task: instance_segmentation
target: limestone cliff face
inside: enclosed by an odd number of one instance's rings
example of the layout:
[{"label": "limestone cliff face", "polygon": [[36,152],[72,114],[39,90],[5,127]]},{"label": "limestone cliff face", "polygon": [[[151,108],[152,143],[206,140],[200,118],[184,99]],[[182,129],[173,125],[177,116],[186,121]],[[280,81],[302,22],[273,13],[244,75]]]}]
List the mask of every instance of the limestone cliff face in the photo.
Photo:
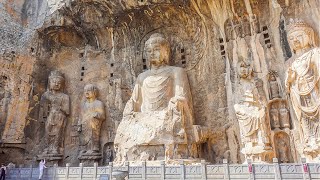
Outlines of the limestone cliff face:
[{"label": "limestone cliff face", "polygon": [[[300,18],[314,29],[318,43],[320,20],[319,2],[315,0],[212,0],[129,0],[125,1],[119,0],[112,1],[104,0],[19,0],[0,0],[0,67],[0,93],[1,105],[0,128],[2,143],[1,150],[5,153],[0,156],[1,161],[23,164],[35,163],[36,157],[43,149],[44,123],[39,121],[39,111],[40,97],[48,87],[47,78],[51,70],[58,70],[64,74],[66,81],[64,92],[70,96],[71,112],[66,124],[62,149],[64,156],[62,163],[78,164],[78,141],[77,124],[80,112],[80,104],[84,101],[83,88],[88,83],[96,84],[100,93],[100,99],[106,106],[107,117],[101,128],[101,148],[104,156],[100,164],[105,164],[108,147],[112,147],[117,125],[121,121],[124,105],[131,96],[134,83],[138,75],[148,67],[143,50],[145,42],[152,33],[159,32],[165,35],[171,44],[171,65],[185,68],[188,74],[192,94],[195,123],[210,128],[209,138],[201,146],[201,157],[213,163],[220,163],[224,157],[235,163],[242,163],[244,158],[240,151],[242,147],[239,126],[233,105],[239,101],[241,94],[237,93],[238,78],[238,63],[243,59],[251,58],[255,77],[261,79],[266,98],[268,95],[268,75],[270,71],[277,71],[280,86],[284,86],[285,73],[288,67],[287,61],[292,55],[286,35],[289,18]],[[290,138],[290,162],[297,161],[300,155],[297,145],[300,139],[295,116],[289,102],[286,102],[290,113],[291,126],[284,136]],[[274,142],[271,144],[275,155],[279,154]],[[267,121],[271,121],[268,114]]]}]

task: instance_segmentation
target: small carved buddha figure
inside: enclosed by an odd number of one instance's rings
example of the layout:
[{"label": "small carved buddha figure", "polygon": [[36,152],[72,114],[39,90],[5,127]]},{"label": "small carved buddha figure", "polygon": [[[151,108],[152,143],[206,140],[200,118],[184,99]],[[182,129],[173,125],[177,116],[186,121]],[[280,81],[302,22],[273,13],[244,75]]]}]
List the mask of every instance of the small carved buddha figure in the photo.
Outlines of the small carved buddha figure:
[{"label": "small carved buddha figure", "polygon": [[281,103],[280,106],[279,112],[280,114],[281,128],[290,128],[290,119],[289,112],[286,107],[285,103]]},{"label": "small carved buddha figure", "polygon": [[288,163],[289,161],[289,148],[287,142],[286,142],[282,139],[281,138],[278,142],[277,146],[278,152],[278,154],[280,162],[284,163]]},{"label": "small carved buddha figure", "polygon": [[[131,98],[127,103],[124,110],[123,118],[118,127],[115,139],[115,145],[118,146],[116,161],[119,162],[124,161],[126,157],[130,160],[143,159],[148,160],[148,158],[140,154],[154,154],[154,147],[159,147],[158,150],[164,147],[163,153],[165,154],[166,159],[173,159],[174,146],[178,148],[183,147],[187,154],[192,154],[191,149],[186,148],[193,142],[192,130],[193,120],[193,112],[191,96],[188,78],[184,68],[169,66],[170,48],[169,42],[160,34],[157,33],[152,35],[145,43],[145,52],[150,69],[140,74],[137,79]],[[136,152],[140,148],[140,153]],[[150,156],[149,159],[154,158]]]},{"label": "small carved buddha figure", "polygon": [[80,153],[88,153],[86,154],[95,153],[99,153],[100,147],[100,131],[103,120],[105,120],[105,110],[103,102],[97,100],[98,91],[97,87],[91,84],[87,84],[84,89],[84,92],[86,99],[85,103],[82,106],[81,113],[82,115],[81,122],[79,122],[80,128],[79,127],[80,135],[80,144],[82,147],[82,152]]},{"label": "small carved buddha figure", "polygon": [[274,128],[280,128],[279,112],[275,104],[273,104],[271,105],[270,116],[273,127]]},{"label": "small carved buddha figure", "polygon": [[269,75],[269,86],[270,100],[276,98],[280,98],[280,92],[279,85],[276,79],[276,75],[275,72],[270,72]]},{"label": "small carved buddha figure", "polygon": [[43,154],[59,154],[59,149],[63,136],[65,122],[70,112],[70,103],[69,96],[63,93],[64,82],[64,78],[62,74],[58,71],[52,71],[49,76],[49,89],[42,95],[40,103],[40,120],[45,121],[45,141],[46,147]]},{"label": "small carved buddha figure", "polygon": [[287,90],[290,95],[292,104],[297,117],[300,122],[304,138],[303,142],[305,146],[303,152],[309,160],[315,159],[315,157],[320,155],[320,125],[319,121],[320,93],[319,85],[320,73],[320,49],[316,46],[314,38],[314,32],[312,28],[304,22],[299,20],[293,21],[288,25],[288,38],[290,47],[295,56],[289,61],[293,61],[287,72],[286,83]]}]

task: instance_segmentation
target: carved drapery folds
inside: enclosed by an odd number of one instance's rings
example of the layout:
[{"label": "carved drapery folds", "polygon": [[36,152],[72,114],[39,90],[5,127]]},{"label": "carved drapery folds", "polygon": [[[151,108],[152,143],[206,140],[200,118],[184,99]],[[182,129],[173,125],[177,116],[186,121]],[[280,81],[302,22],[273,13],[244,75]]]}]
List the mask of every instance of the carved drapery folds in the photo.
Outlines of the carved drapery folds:
[{"label": "carved drapery folds", "polygon": [[79,126],[78,130],[80,134],[80,147],[81,151],[80,152],[79,159],[86,164],[92,164],[102,158],[102,155],[100,151],[100,132],[102,123],[105,119],[105,110],[103,102],[97,100],[98,90],[96,86],[91,84],[89,84],[84,87],[84,92],[86,100],[82,105],[81,112],[81,118],[79,122],[78,121]]},{"label": "carved drapery folds", "polygon": [[167,159],[165,160],[193,157],[198,157],[196,142],[194,134],[194,130],[199,130],[194,125],[192,102],[189,84],[186,72],[182,68],[169,66],[169,54],[170,46],[167,40],[161,34],[154,34],[146,42],[145,48],[147,59],[150,64],[150,69],[139,75],[136,82],[132,95],[125,107],[122,120],[118,127],[115,139],[116,153],[116,162],[122,162],[129,160],[152,160]]},{"label": "carved drapery folds", "polygon": [[45,131],[44,144],[45,148],[43,152],[39,157],[41,158],[45,158],[50,161],[56,161],[62,159],[61,147],[61,142],[63,142],[64,133],[64,129],[67,117],[70,113],[70,103],[69,96],[63,92],[65,80],[62,73],[58,71],[52,71],[49,76],[49,87],[47,91],[41,96],[40,106],[41,106],[40,110],[39,117],[40,122],[45,122]]},{"label": "carved drapery folds", "polygon": [[254,79],[250,60],[246,60],[242,59],[238,64],[239,77],[240,77],[239,83],[237,87],[238,94],[240,95],[238,102],[234,106],[235,111],[237,119],[239,123],[241,140],[243,147],[241,151],[245,156],[245,158],[249,158],[256,162],[261,162],[270,161],[273,155],[270,139],[270,134],[269,125],[265,111],[266,109],[266,104],[265,93],[263,90],[263,85],[262,81],[258,78]]},{"label": "carved drapery folds", "polygon": [[287,76],[285,82],[287,91],[290,95],[292,105],[298,120],[299,128],[302,133],[301,142],[304,146],[302,154],[306,156],[309,161],[315,160],[320,154],[320,135],[319,112],[320,101],[319,86],[319,82],[320,74],[319,76],[320,66],[319,62],[320,56],[320,48],[315,46],[314,33],[313,29],[308,25],[300,20],[292,20],[288,27],[288,38],[290,47],[293,53],[295,54],[291,60],[293,62],[287,71]]}]

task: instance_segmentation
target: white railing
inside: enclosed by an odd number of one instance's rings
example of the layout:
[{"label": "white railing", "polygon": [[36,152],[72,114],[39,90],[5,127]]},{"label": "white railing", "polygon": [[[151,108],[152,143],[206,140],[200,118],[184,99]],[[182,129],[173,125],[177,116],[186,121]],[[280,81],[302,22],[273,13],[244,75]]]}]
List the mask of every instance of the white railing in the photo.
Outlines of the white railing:
[{"label": "white railing", "polygon": [[[124,167],[112,166],[111,162],[109,166],[98,167],[96,163],[93,167],[83,167],[81,163],[79,167],[70,167],[68,163],[65,167],[58,167],[56,166],[45,169],[44,175],[43,179],[50,180],[85,180],[90,179],[95,180],[102,179],[116,171],[127,171],[129,174],[129,180],[157,180],[172,179],[207,180],[215,179],[224,180],[231,179],[244,180],[274,179],[281,180],[308,180],[306,179],[320,180],[320,163],[306,163],[302,158],[302,163],[287,163],[279,164],[277,159],[275,158],[273,163],[267,164],[251,164],[250,162],[247,164],[228,164],[226,160],[221,164],[208,165],[204,161],[197,165],[187,165],[182,162],[178,165],[167,165],[163,162],[161,162],[160,166],[148,166],[143,161],[141,166],[131,166],[127,162]],[[7,179],[12,180],[24,179],[26,180],[37,179],[39,175],[39,171],[38,168],[16,168],[8,170]]]}]

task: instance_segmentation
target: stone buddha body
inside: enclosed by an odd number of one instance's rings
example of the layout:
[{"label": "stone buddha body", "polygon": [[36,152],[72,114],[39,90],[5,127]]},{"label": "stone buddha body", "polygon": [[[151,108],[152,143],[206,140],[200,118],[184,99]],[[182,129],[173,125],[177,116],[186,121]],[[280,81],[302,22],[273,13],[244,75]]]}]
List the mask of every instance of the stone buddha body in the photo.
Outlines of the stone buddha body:
[{"label": "stone buddha body", "polygon": [[63,136],[65,123],[67,117],[70,113],[70,103],[69,96],[63,93],[64,82],[64,78],[62,74],[58,71],[51,71],[49,78],[49,89],[42,95],[40,105],[41,105],[40,112],[40,120],[45,121],[45,143],[46,147],[43,154],[59,154],[60,143],[61,143]]},{"label": "stone buddha body", "polygon": [[179,152],[181,157],[190,157],[195,155],[193,143],[192,126],[194,124],[193,115],[191,94],[187,74],[183,68],[169,66],[170,46],[167,40],[160,34],[154,34],[145,42],[145,52],[150,69],[140,74],[137,79],[132,95],[125,107],[122,120],[118,127],[115,139],[115,145],[117,148],[117,157],[116,161],[121,162],[128,160],[157,160],[165,158],[170,159],[174,158],[174,152]]},{"label": "stone buddha body", "polygon": [[80,146],[82,146],[81,153],[80,155],[85,154],[99,153],[100,149],[100,131],[103,120],[105,120],[105,110],[103,102],[102,102],[97,99],[98,91],[97,87],[91,84],[87,84],[84,89],[84,93],[86,98],[86,100],[83,104],[81,109],[82,115],[81,121],[79,123],[80,127],[79,132],[80,130]]},{"label": "stone buddha body", "polygon": [[241,140],[243,147],[241,151],[245,156],[246,159],[252,159],[254,162],[269,161],[268,157],[271,151],[270,143],[268,133],[268,126],[265,115],[265,106],[261,100],[260,102],[261,96],[264,92],[259,93],[254,81],[259,81],[257,80],[253,80],[252,73],[252,69],[250,63],[243,61],[239,61],[239,77],[240,77],[238,89],[237,89],[239,97],[239,102],[234,105],[237,121],[238,119],[240,130]]},{"label": "stone buddha body", "polygon": [[287,72],[286,85],[287,90],[290,94],[292,104],[301,128],[303,135],[302,144],[304,144],[303,153],[307,158],[309,160],[313,160],[316,156],[320,156],[320,139],[319,108],[320,104],[319,83],[320,73],[319,75],[320,67],[320,49],[315,46],[314,33],[313,29],[302,21],[299,20],[290,22],[288,29],[288,38],[290,47],[295,56],[291,59],[292,63]]}]

